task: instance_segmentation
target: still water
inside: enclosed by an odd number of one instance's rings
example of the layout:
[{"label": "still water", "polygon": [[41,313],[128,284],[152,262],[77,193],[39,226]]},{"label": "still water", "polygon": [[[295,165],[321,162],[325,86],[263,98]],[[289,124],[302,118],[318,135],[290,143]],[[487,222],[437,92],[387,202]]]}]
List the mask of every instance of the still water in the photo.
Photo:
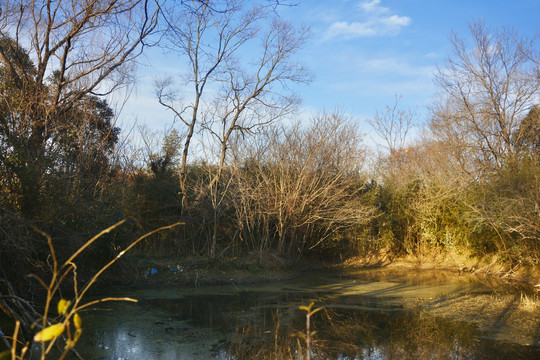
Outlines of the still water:
[{"label": "still water", "polygon": [[307,273],[295,280],[255,285],[229,285],[201,287],[182,287],[170,285],[155,288],[123,289],[117,295],[135,297],[139,303],[108,303],[83,314],[84,333],[76,348],[87,359],[121,360],[174,359],[305,359],[306,343],[301,334],[306,332],[306,313],[298,307],[315,301],[315,308],[324,307],[311,318],[312,343],[309,350],[314,359],[540,359],[540,335],[531,333],[532,344],[520,344],[513,341],[511,330],[503,328],[491,329],[482,329],[473,321],[455,321],[433,316],[418,304],[428,299],[435,302],[447,298],[465,295],[482,296],[497,290],[474,281],[423,273],[370,270],[353,272],[327,271]]}]

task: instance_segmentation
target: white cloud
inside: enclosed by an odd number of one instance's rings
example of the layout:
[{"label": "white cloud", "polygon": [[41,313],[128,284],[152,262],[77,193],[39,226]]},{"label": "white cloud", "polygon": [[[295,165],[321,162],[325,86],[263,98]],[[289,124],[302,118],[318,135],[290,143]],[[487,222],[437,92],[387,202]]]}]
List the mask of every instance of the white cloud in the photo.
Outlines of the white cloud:
[{"label": "white cloud", "polygon": [[372,58],[370,59],[356,58],[355,63],[372,73],[388,74],[394,77],[402,77],[427,80],[431,81],[432,76],[435,69],[433,65],[424,65],[424,66],[416,64],[409,60],[403,58],[391,57],[386,57],[382,58]]},{"label": "white cloud", "polygon": [[363,21],[337,21],[331,24],[327,30],[326,34],[326,38],[343,37],[349,38],[383,36],[393,36],[398,34],[402,28],[411,24],[412,20],[410,17],[390,14],[390,9],[380,5],[380,0],[363,1],[359,5],[360,12],[359,16],[364,17]]},{"label": "white cloud", "polygon": [[373,24],[354,22],[350,23],[346,22],[334,22],[329,28],[327,32],[328,37],[342,36],[343,35],[351,37],[358,37],[375,36],[377,33],[376,29],[371,25]]},{"label": "white cloud", "polygon": [[[404,55],[396,56],[381,54],[375,56],[347,53],[349,54],[335,54],[332,58],[340,72],[327,77],[330,82],[327,86],[342,94],[354,94],[355,98],[370,98],[375,95],[391,97],[396,93],[413,98],[422,99],[421,102],[425,102],[426,97],[430,97],[433,93],[433,74],[436,67],[429,62],[423,61],[421,57]],[[373,105],[368,102],[363,105],[369,108]]]},{"label": "white cloud", "polygon": [[380,23],[389,28],[398,28],[398,31],[400,27],[408,26],[411,22],[411,18],[404,16],[392,15],[392,16],[384,18],[379,19]]},{"label": "white cloud", "polygon": [[362,2],[359,4],[360,8],[367,12],[374,13],[386,13],[390,10],[386,7],[384,7],[380,6],[380,0],[372,0],[370,1],[366,1]]}]

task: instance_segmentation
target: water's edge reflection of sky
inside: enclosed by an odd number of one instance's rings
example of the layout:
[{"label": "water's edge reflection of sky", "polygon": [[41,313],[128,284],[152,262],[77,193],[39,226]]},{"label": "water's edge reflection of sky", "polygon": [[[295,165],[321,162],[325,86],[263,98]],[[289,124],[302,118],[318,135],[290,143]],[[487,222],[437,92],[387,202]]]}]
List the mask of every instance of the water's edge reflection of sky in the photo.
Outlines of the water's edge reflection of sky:
[{"label": "water's edge reflection of sky", "polygon": [[315,307],[325,307],[312,318],[312,330],[316,331],[312,352],[315,359],[525,359],[540,358],[540,346],[527,346],[492,340],[473,323],[450,321],[430,316],[413,305],[416,299],[434,298],[452,294],[484,294],[490,290],[478,284],[415,275],[381,274],[365,272],[354,274],[327,271],[307,274],[301,278],[289,281],[249,286],[230,285],[196,288],[183,288],[171,286],[151,289],[139,289],[121,294],[139,299],[139,303],[110,303],[97,310],[83,314],[84,324],[83,337],[77,347],[81,354],[88,359],[118,360],[163,359],[301,359],[305,349],[305,342],[293,334],[305,331],[305,312],[297,308],[315,300]]}]

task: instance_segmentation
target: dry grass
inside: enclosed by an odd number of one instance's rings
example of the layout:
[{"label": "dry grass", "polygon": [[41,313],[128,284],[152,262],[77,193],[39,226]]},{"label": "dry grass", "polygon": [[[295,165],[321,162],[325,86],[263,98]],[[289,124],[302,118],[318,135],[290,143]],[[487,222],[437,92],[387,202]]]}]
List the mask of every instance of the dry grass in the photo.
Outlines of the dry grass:
[{"label": "dry grass", "polygon": [[396,256],[387,251],[382,250],[380,251],[371,253],[365,256],[360,256],[346,260],[340,266],[349,267],[377,267],[400,268],[418,270],[439,270],[452,271],[461,275],[472,274],[479,278],[484,278],[487,280],[502,281],[514,285],[518,288],[533,291],[540,292],[540,267],[524,266],[511,266],[503,264],[497,256],[487,256],[483,258],[477,258],[468,253],[455,251],[437,251],[425,252],[421,254],[410,254],[402,256]]},{"label": "dry grass", "polygon": [[521,296],[520,301],[519,308],[525,311],[533,313],[540,312],[540,295],[537,294],[529,295],[522,293]]}]

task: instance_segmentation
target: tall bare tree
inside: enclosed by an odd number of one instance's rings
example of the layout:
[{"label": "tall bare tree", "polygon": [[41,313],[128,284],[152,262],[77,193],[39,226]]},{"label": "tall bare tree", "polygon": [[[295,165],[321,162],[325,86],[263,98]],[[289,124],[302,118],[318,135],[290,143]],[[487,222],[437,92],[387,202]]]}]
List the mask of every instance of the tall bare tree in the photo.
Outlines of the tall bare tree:
[{"label": "tall bare tree", "polygon": [[532,107],[540,101],[539,52],[534,39],[530,39],[520,36],[516,30],[505,28],[490,31],[482,22],[469,25],[472,45],[455,33],[451,38],[452,52],[444,67],[440,68],[436,75],[436,83],[440,87],[442,101],[435,106],[431,129],[441,138],[454,143],[458,156],[462,156],[468,171],[479,171],[500,168],[507,160],[518,157],[520,149],[517,145],[526,134],[520,126],[522,120]]},{"label": "tall bare tree", "polygon": [[306,30],[298,30],[289,24],[274,18],[267,27],[270,14],[266,4],[259,6],[240,0],[225,0],[213,3],[193,1],[186,2],[179,6],[164,7],[163,12],[168,24],[167,39],[169,49],[176,53],[188,68],[186,78],[182,85],[188,85],[187,95],[184,87],[177,87],[170,77],[157,83],[157,96],[160,103],[172,112],[185,131],[180,173],[180,181],[183,197],[182,202],[184,210],[188,206],[186,179],[189,152],[194,134],[200,130],[208,131],[217,141],[219,149],[217,158],[218,168],[207,188],[211,188],[220,178],[225,161],[229,142],[234,132],[248,134],[292,111],[299,100],[288,88],[291,83],[308,81],[309,77],[303,66],[294,61],[293,56],[305,41]]},{"label": "tall bare tree", "polygon": [[403,96],[395,95],[395,99],[393,105],[387,106],[384,112],[377,112],[374,118],[369,121],[370,124],[376,133],[386,144],[387,149],[389,150],[391,154],[404,148],[407,140],[407,136],[414,125],[414,113],[410,110],[404,110],[399,107],[399,102]]},{"label": "tall bare tree", "polygon": [[405,110],[400,107],[399,102],[403,96],[395,95],[395,99],[393,105],[387,106],[384,112],[376,112],[375,117],[369,121],[369,123],[377,135],[385,142],[385,146],[388,151],[387,158],[388,172],[395,175],[405,160],[406,150],[406,144],[410,131],[415,125],[415,118],[416,114],[411,110]]}]

